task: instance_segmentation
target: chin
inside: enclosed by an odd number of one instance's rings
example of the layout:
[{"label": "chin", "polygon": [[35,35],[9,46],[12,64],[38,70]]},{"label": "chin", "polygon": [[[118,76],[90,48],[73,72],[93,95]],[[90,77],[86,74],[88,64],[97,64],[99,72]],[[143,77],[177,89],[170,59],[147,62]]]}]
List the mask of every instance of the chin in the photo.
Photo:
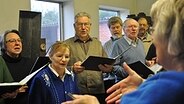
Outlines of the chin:
[{"label": "chin", "polygon": [[14,52],[14,54],[18,55],[22,52]]}]

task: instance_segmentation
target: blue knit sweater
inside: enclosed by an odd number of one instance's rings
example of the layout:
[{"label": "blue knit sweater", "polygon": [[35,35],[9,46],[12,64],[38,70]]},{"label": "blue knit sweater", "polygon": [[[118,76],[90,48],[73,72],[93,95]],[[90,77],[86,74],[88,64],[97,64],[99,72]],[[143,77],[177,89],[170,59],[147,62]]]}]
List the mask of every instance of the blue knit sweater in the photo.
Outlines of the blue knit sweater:
[{"label": "blue knit sweater", "polygon": [[136,91],[126,95],[122,97],[121,104],[184,104],[184,98],[183,100],[184,94],[184,72],[169,71],[167,72],[161,72],[156,75],[152,77],[147,79]]},{"label": "blue knit sweater", "polygon": [[64,82],[53,73],[49,67],[46,67],[46,68],[42,70],[33,78],[30,89],[29,94],[29,104],[60,104],[65,101],[71,100],[71,99],[67,94],[68,92],[73,93],[77,93],[79,92],[77,86],[75,79],[75,76],[69,75],[70,74],[65,74]]}]

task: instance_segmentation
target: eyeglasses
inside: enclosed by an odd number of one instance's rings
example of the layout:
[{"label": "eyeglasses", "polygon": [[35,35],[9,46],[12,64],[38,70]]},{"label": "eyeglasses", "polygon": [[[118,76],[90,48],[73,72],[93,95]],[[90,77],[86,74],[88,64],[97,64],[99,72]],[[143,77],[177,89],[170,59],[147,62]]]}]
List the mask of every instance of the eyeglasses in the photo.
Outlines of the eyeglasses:
[{"label": "eyeglasses", "polygon": [[22,42],[22,39],[10,39],[6,41],[6,43],[9,42],[11,43]]},{"label": "eyeglasses", "polygon": [[83,25],[88,27],[91,26],[91,23],[76,23],[78,22],[74,23],[78,26],[83,26]]}]

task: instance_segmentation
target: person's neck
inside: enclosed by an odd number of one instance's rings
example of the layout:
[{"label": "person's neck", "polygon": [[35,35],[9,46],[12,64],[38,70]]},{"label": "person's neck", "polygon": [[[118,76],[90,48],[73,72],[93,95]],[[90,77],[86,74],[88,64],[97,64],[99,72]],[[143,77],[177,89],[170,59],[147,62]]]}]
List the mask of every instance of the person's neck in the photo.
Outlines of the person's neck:
[{"label": "person's neck", "polygon": [[85,37],[79,37],[80,40],[84,42],[87,42],[85,41],[89,40],[89,36]]},{"label": "person's neck", "polygon": [[65,69],[61,69],[57,70],[56,68],[56,71],[59,75],[60,78],[64,78],[63,77],[65,73]]},{"label": "person's neck", "polygon": [[139,33],[138,36],[141,37],[145,37],[146,33]]}]

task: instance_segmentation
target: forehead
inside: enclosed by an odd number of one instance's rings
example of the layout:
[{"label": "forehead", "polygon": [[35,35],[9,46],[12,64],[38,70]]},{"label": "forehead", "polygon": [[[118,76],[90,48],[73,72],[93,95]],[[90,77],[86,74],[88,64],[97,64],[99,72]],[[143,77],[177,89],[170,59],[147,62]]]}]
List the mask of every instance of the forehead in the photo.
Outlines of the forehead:
[{"label": "forehead", "polygon": [[131,19],[127,21],[126,24],[128,26],[134,25],[139,26],[139,24],[136,20],[132,19]]},{"label": "forehead", "polygon": [[66,47],[58,47],[57,49],[53,51],[55,54],[70,54],[70,52],[68,48]]},{"label": "forehead", "polygon": [[54,46],[52,50],[54,52],[61,51],[62,52],[69,51],[69,48],[66,46],[62,44],[58,44]]},{"label": "forehead", "polygon": [[6,35],[6,39],[14,39],[21,38],[17,35],[19,34],[13,33],[9,33]]},{"label": "forehead", "polygon": [[90,19],[89,18],[85,16],[80,16],[82,17],[78,17],[76,20],[76,22],[83,22],[81,23],[85,22],[83,23],[87,22],[90,22]]},{"label": "forehead", "polygon": [[113,23],[115,24],[111,24],[110,27],[122,26],[119,24],[121,23]]},{"label": "forehead", "polygon": [[147,24],[147,20],[144,18],[140,18],[138,21],[138,23]]}]

